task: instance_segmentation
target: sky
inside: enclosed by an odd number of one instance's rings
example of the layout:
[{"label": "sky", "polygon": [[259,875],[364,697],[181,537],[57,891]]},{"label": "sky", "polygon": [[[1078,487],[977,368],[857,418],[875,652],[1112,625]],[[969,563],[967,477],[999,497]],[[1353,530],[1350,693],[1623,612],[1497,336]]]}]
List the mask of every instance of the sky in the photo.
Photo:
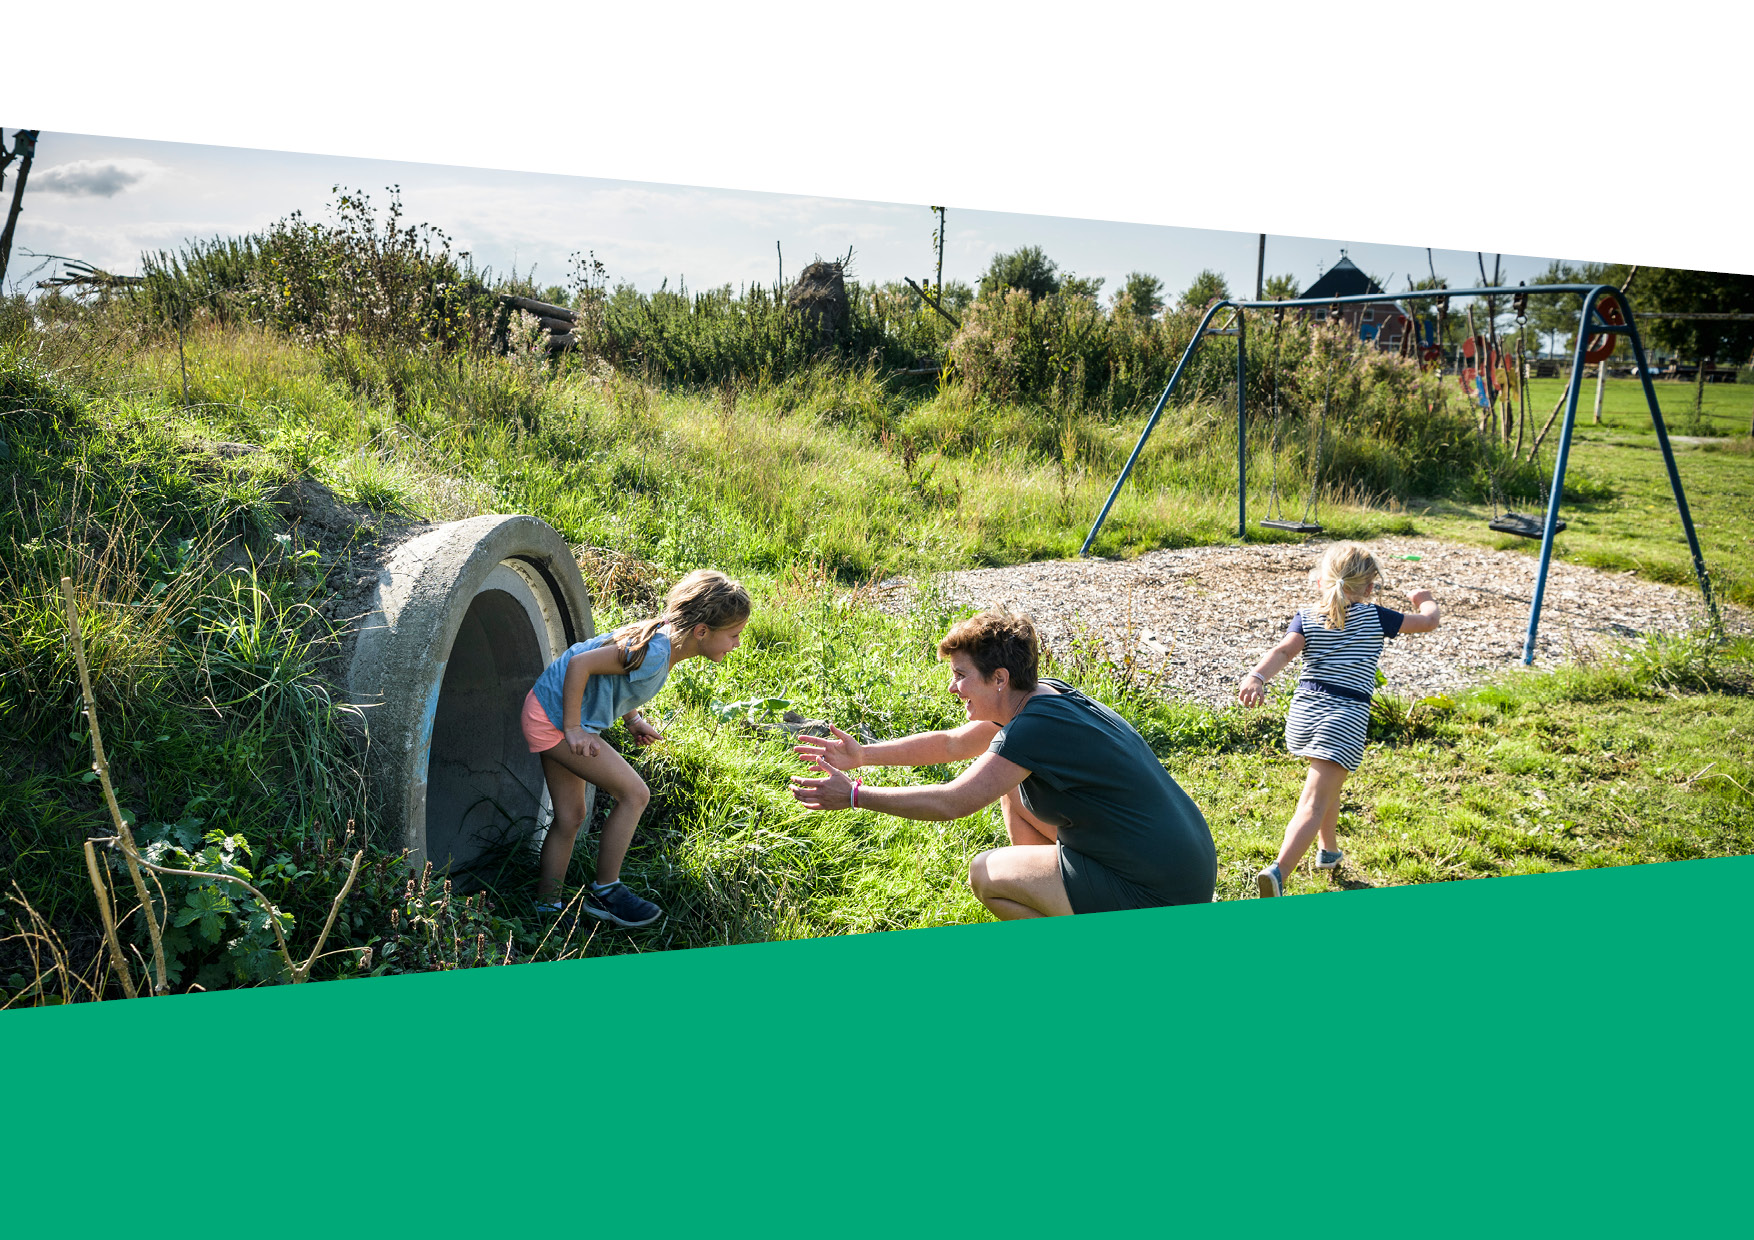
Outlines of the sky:
[{"label": "sky", "polygon": [[[253,232],[296,210],[326,220],[335,185],[364,191],[382,206],[389,186],[400,185],[406,220],[434,223],[494,272],[533,274],[539,284],[564,284],[569,254],[593,250],[614,283],[628,282],[645,291],[684,280],[693,288],[773,282],[781,257],[789,277],[814,258],[838,256],[853,248],[853,276],[870,283],[933,275],[936,217],[925,204],[898,204],[43,132],[30,178],[6,281],[14,287],[51,273],[37,254],[78,259],[119,274],[138,273],[142,252],[177,247],[187,240]],[[1206,267],[1221,272],[1235,295],[1253,294],[1258,241],[1254,234],[975,210],[947,204],[944,278],[974,283],[996,253],[1038,244],[1063,272],[1104,279],[1104,299],[1134,270],[1158,276],[1172,298]],[[1429,272],[1426,249],[1350,240],[1268,236],[1266,273],[1293,273],[1305,287],[1345,254],[1392,289]],[[1429,263],[1456,288],[1479,283],[1476,254],[1436,249]],[[1529,280],[1549,264],[1546,258],[1504,255],[1503,281]]]}]

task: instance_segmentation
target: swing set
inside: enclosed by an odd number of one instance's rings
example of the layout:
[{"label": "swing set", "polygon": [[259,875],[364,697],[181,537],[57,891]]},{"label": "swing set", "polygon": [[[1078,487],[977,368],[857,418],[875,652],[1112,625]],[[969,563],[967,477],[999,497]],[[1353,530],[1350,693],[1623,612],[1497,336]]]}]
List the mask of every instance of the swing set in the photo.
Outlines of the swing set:
[{"label": "swing set", "polygon": [[[1482,332],[1475,327],[1471,306],[1468,312],[1469,336],[1463,341],[1456,378],[1465,395],[1479,407],[1478,429],[1486,458],[1492,516],[1487,527],[1496,532],[1531,539],[1542,539],[1545,525],[1541,516],[1508,510],[1500,483],[1500,463],[1493,448],[1511,445],[1511,429],[1516,428],[1512,461],[1521,455],[1525,433],[1529,430],[1526,377],[1528,370],[1525,346],[1528,290],[1520,284],[1512,299],[1516,328],[1515,356],[1497,339],[1495,315],[1489,315],[1488,332]],[[1610,334],[1592,337],[1585,352],[1585,362],[1600,363],[1613,353],[1617,343]],[[1528,459],[1540,478],[1539,451],[1558,413],[1558,405],[1540,432],[1532,436]],[[1597,308],[1604,320],[1620,325],[1618,302],[1604,299]],[[1448,297],[1439,297],[1438,333],[1441,338]],[[1542,476],[1540,499],[1544,510],[1549,504],[1549,489]],[[1558,518],[1554,532],[1566,530],[1567,523]],[[1502,422],[1499,409],[1501,394],[1503,399]],[[1502,434],[1498,446],[1491,441]]]},{"label": "swing set", "polygon": [[[1424,297],[1438,302],[1441,323],[1451,297],[1511,298],[1518,325],[1516,358],[1506,358],[1493,332],[1486,336],[1471,331],[1458,378],[1482,405],[1481,434],[1491,422],[1494,434],[1507,433],[1513,414],[1509,394],[1511,381],[1519,398],[1515,418],[1519,452],[1527,415],[1522,329],[1528,295],[1582,294],[1583,300],[1551,484],[1543,484],[1545,517],[1503,511],[1497,466],[1488,464],[1494,514],[1488,527],[1498,532],[1541,539],[1540,561],[1523,648],[1523,663],[1531,665],[1555,536],[1567,524],[1558,516],[1585,364],[1603,361],[1613,352],[1617,336],[1628,336],[1712,628],[1721,630],[1721,620],[1627,293],[1608,285],[1554,284],[1548,285],[1424,291]],[[1382,292],[1328,298],[1279,300],[1217,300],[1208,308],[1163,391],[1078,554],[1087,555],[1197,349],[1209,335],[1236,337],[1237,479],[1237,536],[1248,539],[1247,484],[1247,310],[1274,312],[1272,478],[1262,527],[1302,534],[1322,532],[1316,505],[1321,453],[1331,397],[1332,370],[1329,366],[1322,411],[1315,425],[1308,496],[1302,516],[1294,521],[1280,510],[1278,460],[1280,450],[1279,335],[1286,309],[1328,306],[1331,320],[1338,320],[1342,305],[1376,303],[1390,299]],[[1497,371],[1506,373],[1503,433],[1499,429]],[[1223,328],[1212,327],[1213,319],[1226,308],[1233,312]],[[1551,419],[1531,446],[1531,461],[1552,425]],[[1428,343],[1421,356],[1430,362],[1433,343]]]}]

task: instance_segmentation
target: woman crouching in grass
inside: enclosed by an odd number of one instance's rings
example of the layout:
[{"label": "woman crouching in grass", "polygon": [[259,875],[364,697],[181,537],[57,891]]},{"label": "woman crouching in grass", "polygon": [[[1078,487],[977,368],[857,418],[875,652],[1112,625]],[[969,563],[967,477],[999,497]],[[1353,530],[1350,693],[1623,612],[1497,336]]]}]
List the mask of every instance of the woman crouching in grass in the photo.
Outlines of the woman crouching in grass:
[{"label": "woman crouching in grass", "polygon": [[[832,738],[802,737],[796,751],[822,773],[820,778],[794,777],[790,788],[799,802],[813,810],[862,809],[925,821],[952,821],[999,801],[1011,845],[983,851],[971,861],[969,880],[975,895],[997,917],[1005,920],[1203,902],[1213,899],[1216,877],[1215,846],[1201,812],[1166,771],[1138,732],[1115,712],[1060,680],[1038,678],[1039,639],[1027,616],[989,611],[955,624],[937,648],[951,668],[950,691],[964,701],[968,722],[960,727],[864,745],[835,727]],[[974,763],[950,783],[918,787],[868,786],[844,773],[866,766],[914,766],[970,760]]]}]

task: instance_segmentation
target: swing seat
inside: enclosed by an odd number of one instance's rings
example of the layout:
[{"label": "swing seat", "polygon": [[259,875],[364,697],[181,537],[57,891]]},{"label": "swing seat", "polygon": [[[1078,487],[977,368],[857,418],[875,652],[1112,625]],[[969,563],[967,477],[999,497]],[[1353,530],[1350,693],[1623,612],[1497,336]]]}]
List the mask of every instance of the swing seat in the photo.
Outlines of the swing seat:
[{"label": "swing seat", "polygon": [[[1493,531],[1531,539],[1540,539],[1544,538],[1545,522],[1544,517],[1513,512],[1507,512],[1489,521],[1489,528]],[[1555,521],[1555,533],[1564,531],[1567,523],[1562,519]]]},{"label": "swing seat", "polygon": [[1264,519],[1257,522],[1261,527],[1286,531],[1301,534],[1314,534],[1323,532],[1323,526],[1318,523],[1281,519]]}]

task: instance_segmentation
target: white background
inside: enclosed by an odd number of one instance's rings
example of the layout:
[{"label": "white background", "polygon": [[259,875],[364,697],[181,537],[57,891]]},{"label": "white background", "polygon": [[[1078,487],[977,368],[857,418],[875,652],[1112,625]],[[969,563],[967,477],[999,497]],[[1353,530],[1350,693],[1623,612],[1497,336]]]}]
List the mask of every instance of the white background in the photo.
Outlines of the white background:
[{"label": "white background", "polygon": [[1754,233],[1748,228],[1749,111],[1742,88],[1751,26],[1746,7],[1697,3],[1390,5],[1259,2],[1222,5],[891,3],[832,8],[822,3],[466,5],[318,1],[299,5],[84,3],[11,15],[0,123],[61,131],[1080,217],[1754,272]]}]

